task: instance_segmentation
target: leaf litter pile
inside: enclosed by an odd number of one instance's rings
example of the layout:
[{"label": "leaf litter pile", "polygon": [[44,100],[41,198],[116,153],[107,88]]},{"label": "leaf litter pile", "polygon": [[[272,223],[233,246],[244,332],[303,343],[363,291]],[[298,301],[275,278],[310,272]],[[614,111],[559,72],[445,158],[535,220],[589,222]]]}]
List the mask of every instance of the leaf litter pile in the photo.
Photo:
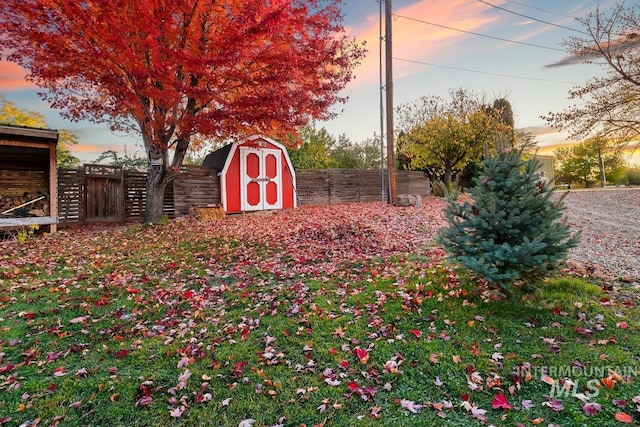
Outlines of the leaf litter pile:
[{"label": "leaf litter pile", "polygon": [[431,198],[420,208],[398,208],[376,203],[318,207],[230,217],[223,221],[199,222],[190,218],[152,226],[135,225],[113,230],[82,228],[63,231],[60,235],[34,238],[23,245],[3,245],[0,260],[0,425],[218,426],[381,425],[514,425],[619,425],[640,423],[640,399],[637,295],[631,290],[565,277],[554,278],[512,300],[500,299],[487,285],[455,269],[432,240],[442,223],[443,201]]}]

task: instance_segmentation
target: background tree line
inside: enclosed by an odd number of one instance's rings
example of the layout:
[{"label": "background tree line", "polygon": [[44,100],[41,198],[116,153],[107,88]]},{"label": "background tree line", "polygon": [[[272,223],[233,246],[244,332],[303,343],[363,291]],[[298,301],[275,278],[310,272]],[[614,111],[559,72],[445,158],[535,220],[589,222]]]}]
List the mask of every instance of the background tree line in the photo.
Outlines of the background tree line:
[{"label": "background tree line", "polygon": [[636,166],[632,167],[624,160],[624,153],[621,147],[613,141],[596,138],[592,138],[586,141],[558,149],[554,153],[554,171],[557,183],[589,188],[598,185],[602,187],[609,185],[640,185],[640,167]]}]

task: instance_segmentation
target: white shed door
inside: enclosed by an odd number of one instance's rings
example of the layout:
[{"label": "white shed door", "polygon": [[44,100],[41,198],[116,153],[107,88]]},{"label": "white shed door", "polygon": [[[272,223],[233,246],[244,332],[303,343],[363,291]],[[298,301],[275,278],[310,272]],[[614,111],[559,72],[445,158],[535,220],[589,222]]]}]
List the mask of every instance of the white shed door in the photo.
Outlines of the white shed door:
[{"label": "white shed door", "polygon": [[246,147],[240,147],[240,163],[242,211],[251,211],[273,209],[282,209],[282,204],[281,154],[279,150],[273,149],[258,149]]}]

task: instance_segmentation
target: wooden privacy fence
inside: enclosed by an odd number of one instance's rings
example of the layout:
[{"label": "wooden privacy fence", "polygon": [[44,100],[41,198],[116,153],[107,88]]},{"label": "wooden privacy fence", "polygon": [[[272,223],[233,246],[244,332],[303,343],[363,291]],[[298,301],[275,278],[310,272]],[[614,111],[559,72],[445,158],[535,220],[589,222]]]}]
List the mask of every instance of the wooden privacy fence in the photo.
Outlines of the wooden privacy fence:
[{"label": "wooden privacy fence", "polygon": [[[99,165],[85,165],[77,170],[58,170],[58,215],[60,225],[70,225],[97,222],[115,222],[142,221],[146,196],[146,172],[140,172],[123,170],[119,167]],[[357,202],[369,202],[380,201],[382,197],[382,189],[381,172],[370,170],[328,169],[324,170],[296,170],[298,205],[324,205]],[[198,166],[184,166],[174,181],[168,185],[165,192],[164,213],[171,218],[187,215],[192,207],[218,203],[219,199],[218,177],[215,170]],[[397,194],[415,194],[426,195],[430,194],[429,180],[424,173],[413,171],[396,171]]]},{"label": "wooden privacy fence", "polygon": [[[356,202],[366,202],[381,201],[383,191],[386,197],[387,191],[382,189],[381,171],[377,170],[329,169],[310,169],[296,171],[298,201],[300,205],[326,205]],[[415,194],[426,195],[430,194],[430,185],[427,177],[422,171],[396,171],[396,184],[397,194]],[[386,170],[385,175],[385,188],[387,184]]]},{"label": "wooden privacy fence", "polygon": [[[94,222],[111,222],[142,221],[144,214],[144,208],[146,197],[146,172],[111,169],[101,169],[101,167],[110,168],[103,165],[85,165],[81,168],[72,170],[59,169],[58,174],[58,198],[59,208],[58,213],[59,225],[77,225]],[[164,213],[171,217],[175,215],[173,196],[173,185],[168,185],[165,194]]]}]

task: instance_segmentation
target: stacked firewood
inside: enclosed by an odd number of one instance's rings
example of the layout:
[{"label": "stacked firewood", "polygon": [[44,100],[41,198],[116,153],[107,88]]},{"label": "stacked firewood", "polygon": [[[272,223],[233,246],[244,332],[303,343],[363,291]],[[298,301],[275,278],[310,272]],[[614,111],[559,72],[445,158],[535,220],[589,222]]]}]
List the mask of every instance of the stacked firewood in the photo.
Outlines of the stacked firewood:
[{"label": "stacked firewood", "polygon": [[30,192],[26,192],[21,195],[4,195],[0,194],[0,218],[17,217],[42,217],[50,215],[49,193],[44,190]]}]

